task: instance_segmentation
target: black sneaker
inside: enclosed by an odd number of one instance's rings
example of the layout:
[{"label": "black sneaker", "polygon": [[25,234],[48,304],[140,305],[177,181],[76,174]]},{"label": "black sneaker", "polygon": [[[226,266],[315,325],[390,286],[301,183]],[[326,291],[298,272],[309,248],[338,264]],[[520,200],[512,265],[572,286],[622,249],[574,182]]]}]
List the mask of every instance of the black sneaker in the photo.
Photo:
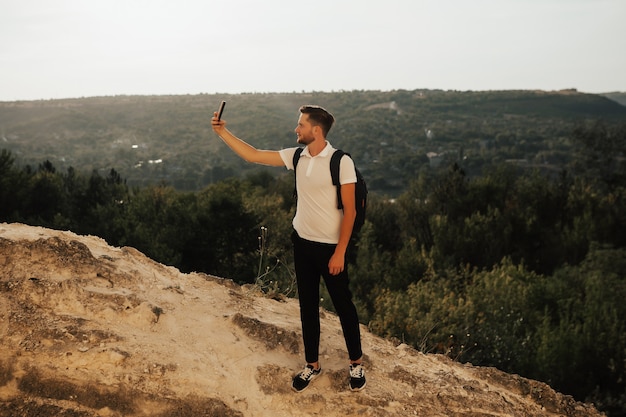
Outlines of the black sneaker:
[{"label": "black sneaker", "polygon": [[366,384],[365,372],[361,364],[350,364],[350,380],[349,384],[351,391],[360,391],[365,388]]},{"label": "black sneaker", "polygon": [[310,382],[322,373],[322,368],[315,370],[313,366],[307,364],[306,367],[293,378],[292,389],[297,392],[300,392],[307,388]]}]

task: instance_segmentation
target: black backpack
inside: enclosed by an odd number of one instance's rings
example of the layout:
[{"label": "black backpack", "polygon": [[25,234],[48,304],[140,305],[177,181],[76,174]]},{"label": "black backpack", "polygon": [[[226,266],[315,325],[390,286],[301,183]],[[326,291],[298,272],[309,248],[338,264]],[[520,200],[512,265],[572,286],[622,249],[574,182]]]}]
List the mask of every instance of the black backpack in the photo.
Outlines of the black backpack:
[{"label": "black backpack", "polygon": [[[356,217],[353,227],[352,236],[355,236],[360,230],[364,223],[367,204],[367,196],[368,192],[365,180],[360,172],[355,166],[357,180],[355,188]],[[338,209],[343,210],[343,205],[341,197],[341,185],[339,180],[340,161],[344,154],[351,158],[350,154],[338,149],[333,154],[331,158],[330,167],[332,182],[336,187],[337,193]],[[298,148],[294,154],[293,159],[294,173],[302,152],[305,148]],[[294,196],[296,196],[296,187],[294,184]]]}]

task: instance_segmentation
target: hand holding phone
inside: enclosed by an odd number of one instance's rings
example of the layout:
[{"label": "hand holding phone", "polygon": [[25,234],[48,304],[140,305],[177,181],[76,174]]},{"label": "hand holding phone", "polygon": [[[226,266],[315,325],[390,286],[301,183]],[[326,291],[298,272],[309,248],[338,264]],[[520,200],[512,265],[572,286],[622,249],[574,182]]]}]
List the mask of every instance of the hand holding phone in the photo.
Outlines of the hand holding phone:
[{"label": "hand holding phone", "polygon": [[221,119],[222,114],[224,110],[226,103],[227,102],[223,101],[220,104],[219,109],[217,113],[217,120],[220,121]]}]

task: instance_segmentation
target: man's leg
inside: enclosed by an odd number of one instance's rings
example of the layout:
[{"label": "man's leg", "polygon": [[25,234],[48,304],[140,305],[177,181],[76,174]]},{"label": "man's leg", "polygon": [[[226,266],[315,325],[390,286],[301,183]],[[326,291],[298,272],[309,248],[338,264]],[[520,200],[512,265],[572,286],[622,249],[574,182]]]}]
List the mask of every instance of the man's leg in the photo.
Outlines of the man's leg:
[{"label": "man's leg", "polygon": [[305,359],[307,363],[312,364],[317,363],[319,358],[320,327],[319,308],[319,295],[320,273],[315,261],[315,244],[299,238],[294,231],[294,261],[299,300],[303,339],[305,351]]},{"label": "man's leg", "polygon": [[324,276],[325,281],[330,295],[340,320],[350,360],[349,375],[349,388],[353,391],[360,391],[364,389],[366,385],[365,371],[361,364],[362,356],[362,351],[360,333],[360,326],[356,309],[352,300],[352,295],[349,289],[349,283],[347,267],[341,274],[334,276],[328,274]]},{"label": "man's leg", "polygon": [[349,281],[347,267],[343,272],[337,275],[324,274],[324,278],[327,288],[341,324],[349,356],[351,362],[360,362],[362,355],[362,351],[360,329],[360,325],[356,308],[352,300],[352,294],[349,288]]},{"label": "man's leg", "polygon": [[292,238],[294,245],[294,261],[296,272],[303,340],[305,349],[305,359],[308,365],[292,379],[292,389],[297,392],[301,392],[307,388],[312,380],[319,376],[322,371],[319,362],[320,325],[319,310],[319,294],[320,272],[315,259],[316,251],[316,244],[300,239],[294,231]]}]

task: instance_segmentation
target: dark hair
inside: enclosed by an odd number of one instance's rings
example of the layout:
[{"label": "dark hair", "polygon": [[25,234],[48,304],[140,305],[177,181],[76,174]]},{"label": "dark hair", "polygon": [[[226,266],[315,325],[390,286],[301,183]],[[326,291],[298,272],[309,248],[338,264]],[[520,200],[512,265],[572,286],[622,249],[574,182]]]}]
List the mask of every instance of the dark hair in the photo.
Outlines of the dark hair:
[{"label": "dark hair", "polygon": [[323,108],[319,106],[313,105],[302,105],[299,110],[303,114],[307,114],[310,122],[314,125],[321,127],[325,138],[326,136],[333,125],[335,120],[333,115]]}]

